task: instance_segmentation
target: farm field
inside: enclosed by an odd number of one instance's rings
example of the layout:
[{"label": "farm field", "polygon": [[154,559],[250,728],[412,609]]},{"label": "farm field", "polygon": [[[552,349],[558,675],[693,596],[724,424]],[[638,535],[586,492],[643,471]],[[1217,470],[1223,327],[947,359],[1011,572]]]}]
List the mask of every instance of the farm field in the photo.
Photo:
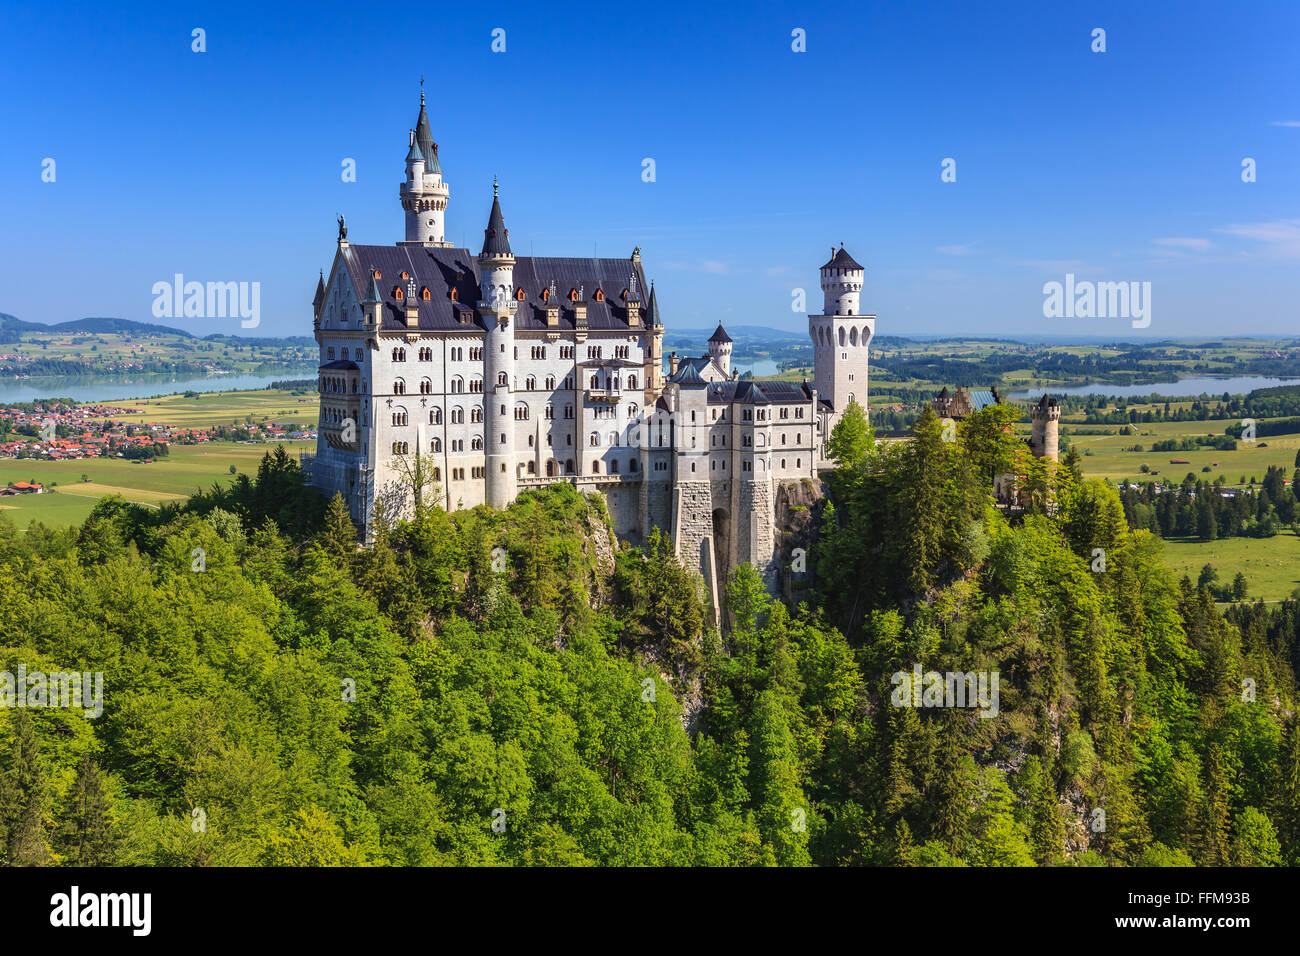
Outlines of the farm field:
[{"label": "farm field", "polygon": [[208,427],[218,425],[238,425],[246,422],[289,421],[312,426],[317,422],[318,397],[313,393],[299,396],[285,390],[258,390],[205,393],[189,398],[179,394],[147,399],[125,400],[104,403],[115,407],[140,409],[139,421],[185,427]]},{"label": "farm field", "polygon": [[[1085,475],[1107,479],[1116,484],[1124,480],[1147,481],[1153,476],[1141,474],[1140,467],[1145,462],[1162,482],[1179,483],[1191,471],[1199,479],[1212,481],[1221,475],[1226,486],[1239,486],[1240,478],[1262,480],[1270,464],[1281,466],[1289,477],[1294,469],[1297,452],[1300,448],[1300,435],[1267,436],[1253,443],[1239,442],[1235,452],[1204,448],[1189,451],[1151,452],[1151,444],[1160,441],[1212,433],[1221,436],[1230,421],[1164,422],[1132,425],[1133,435],[1078,434],[1076,428],[1088,431],[1118,431],[1119,426],[1061,424],[1061,432],[1083,456],[1081,464]],[[1141,444],[1146,451],[1134,452],[1121,449]],[[1186,459],[1186,464],[1170,464],[1170,459]],[[1208,472],[1201,472],[1206,465],[1212,469]]]},{"label": "farm field", "polygon": [[[0,514],[22,529],[33,519],[55,527],[81,523],[101,496],[118,493],[130,501],[156,506],[164,502],[183,500],[198,489],[233,479],[228,468],[233,464],[238,472],[254,474],[264,454],[275,449],[275,443],[245,445],[228,441],[198,445],[173,445],[168,456],[145,465],[120,459],[87,459],[63,461],[0,459],[0,486],[17,481],[36,481],[49,488],[57,481],[57,487],[45,494],[16,496],[0,499]],[[291,456],[314,450],[315,443],[308,441],[280,442]],[[83,474],[92,479],[88,483],[81,480]]]},{"label": "farm field", "polygon": [[1300,541],[1289,529],[1272,538],[1259,539],[1236,537],[1207,542],[1177,539],[1165,540],[1164,555],[1166,563],[1178,575],[1186,574],[1195,585],[1202,567],[1207,563],[1214,565],[1219,574],[1219,583],[1229,583],[1239,570],[1247,577],[1249,599],[1261,598],[1269,602],[1285,599],[1300,586]]}]

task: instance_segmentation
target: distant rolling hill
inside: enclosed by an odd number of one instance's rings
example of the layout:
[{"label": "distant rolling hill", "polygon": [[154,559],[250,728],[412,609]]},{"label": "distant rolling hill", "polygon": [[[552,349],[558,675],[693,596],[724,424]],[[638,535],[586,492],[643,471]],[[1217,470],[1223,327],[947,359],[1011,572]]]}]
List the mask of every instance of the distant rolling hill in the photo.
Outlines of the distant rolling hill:
[{"label": "distant rolling hill", "polygon": [[25,321],[6,313],[0,313],[0,330],[8,330],[57,333],[80,332],[96,334],[142,334],[173,335],[185,338],[196,338],[187,331],[164,326],[111,317],[91,317],[50,324]]}]

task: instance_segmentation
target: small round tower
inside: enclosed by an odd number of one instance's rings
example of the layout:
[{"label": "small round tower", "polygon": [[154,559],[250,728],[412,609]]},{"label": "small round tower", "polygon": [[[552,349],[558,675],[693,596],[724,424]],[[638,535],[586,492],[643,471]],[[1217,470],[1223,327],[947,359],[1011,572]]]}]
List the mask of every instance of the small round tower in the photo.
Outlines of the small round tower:
[{"label": "small round tower", "polygon": [[719,367],[725,376],[730,377],[731,373],[730,364],[733,347],[733,341],[720,322],[708,343],[708,355]]},{"label": "small round tower", "polygon": [[1059,429],[1060,407],[1054,397],[1044,394],[1039,401],[1030,409],[1031,423],[1031,432],[1030,445],[1032,453],[1038,457],[1044,457],[1054,461],[1059,461]]},{"label": "small round tower", "polygon": [[513,269],[515,265],[494,180],[494,199],[481,253],[478,258],[480,269],[480,298],[478,310],[487,330],[484,348],[484,407],[487,505],[502,510],[514,500],[517,489],[514,449],[514,426],[511,394],[514,381],[514,320],[516,305],[513,282]]},{"label": "small round tower", "polygon": [[405,242],[433,246],[447,246],[444,233],[444,218],[449,196],[449,187],[443,180],[437,152],[437,144],[433,141],[422,90],[417,127],[411,131],[406,159],[406,179],[401,185],[399,192],[402,206],[405,211]]}]

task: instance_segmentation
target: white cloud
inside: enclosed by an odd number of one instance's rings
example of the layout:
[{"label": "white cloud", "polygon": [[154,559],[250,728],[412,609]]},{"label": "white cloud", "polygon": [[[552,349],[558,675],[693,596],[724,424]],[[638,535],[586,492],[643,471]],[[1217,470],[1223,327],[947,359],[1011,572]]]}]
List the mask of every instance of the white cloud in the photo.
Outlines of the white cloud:
[{"label": "white cloud", "polygon": [[1281,121],[1272,121],[1268,124],[1271,126],[1286,127],[1300,128],[1300,120],[1283,120]]},{"label": "white cloud", "polygon": [[1195,250],[1199,251],[1208,250],[1213,244],[1209,239],[1190,237],[1166,237],[1153,240],[1155,244],[1171,248]]},{"label": "white cloud", "polygon": [[1300,219],[1281,219],[1256,223],[1232,224],[1222,227],[1216,231],[1261,243],[1263,248],[1259,254],[1264,257],[1289,259],[1300,258]]}]

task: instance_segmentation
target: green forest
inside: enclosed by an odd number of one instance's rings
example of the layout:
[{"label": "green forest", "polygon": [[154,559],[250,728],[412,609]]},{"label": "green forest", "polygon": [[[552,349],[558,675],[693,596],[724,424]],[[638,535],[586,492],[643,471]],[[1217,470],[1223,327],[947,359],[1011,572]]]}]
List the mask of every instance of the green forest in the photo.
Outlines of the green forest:
[{"label": "green forest", "polygon": [[[322,500],[283,449],[265,457],[257,474],[157,510],[106,497],[79,529],[17,528],[0,518],[0,670],[103,673],[103,714],[62,707],[0,707],[0,858],[6,865],[497,865],[774,866],[1293,865],[1300,860],[1300,726],[1294,712],[1294,670],[1300,659],[1300,606],[1240,604],[1221,614],[1207,586],[1176,579],[1162,563],[1159,537],[1130,527],[1116,491],[1026,453],[998,405],[962,421],[955,437],[925,408],[911,442],[879,443],[854,405],[830,440],[838,467],[809,527],[807,571],[791,570],[792,602],[771,597],[756,569],[741,564],[727,581],[721,626],[667,535],[655,530],[641,548],[616,543],[603,502],[565,484],[523,493],[509,509],[445,512],[422,499],[407,521],[375,514],[373,542],[362,548],[341,499]],[[1000,697],[995,716],[969,707],[898,706],[895,675],[914,670],[997,674]],[[1011,513],[994,506],[991,477],[1014,468],[1026,475],[1027,507]]]}]

